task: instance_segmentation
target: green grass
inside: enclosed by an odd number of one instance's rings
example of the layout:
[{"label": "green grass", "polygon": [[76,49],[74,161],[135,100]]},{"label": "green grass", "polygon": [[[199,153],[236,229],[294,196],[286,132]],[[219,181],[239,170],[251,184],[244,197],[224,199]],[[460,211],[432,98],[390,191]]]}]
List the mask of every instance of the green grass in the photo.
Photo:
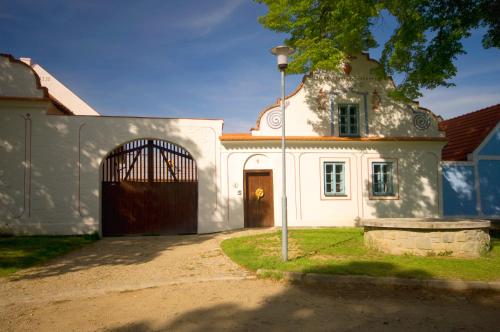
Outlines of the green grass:
[{"label": "green grass", "polygon": [[251,270],[263,269],[343,275],[362,275],[387,277],[420,278],[420,279],[437,278],[471,280],[500,281],[500,237],[498,233],[491,236],[492,250],[477,259],[463,259],[437,256],[423,257],[409,255],[399,256],[384,254],[365,248],[363,244],[363,230],[358,228],[338,228],[334,229],[321,229],[291,230],[289,244],[290,260],[286,263],[281,261],[280,232],[269,233],[229,239],[222,242],[221,246],[225,253],[233,260],[239,264]]},{"label": "green grass", "polygon": [[0,277],[5,277],[19,270],[43,263],[50,259],[60,256],[95,241],[99,238],[97,234],[93,235],[73,236],[16,236],[0,237]]}]

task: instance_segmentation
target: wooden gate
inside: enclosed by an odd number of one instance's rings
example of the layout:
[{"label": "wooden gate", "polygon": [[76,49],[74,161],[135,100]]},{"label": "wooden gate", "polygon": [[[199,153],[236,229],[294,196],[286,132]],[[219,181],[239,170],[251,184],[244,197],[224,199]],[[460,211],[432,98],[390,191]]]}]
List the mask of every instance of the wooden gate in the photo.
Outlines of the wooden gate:
[{"label": "wooden gate", "polygon": [[102,231],[104,236],[109,236],[139,234],[188,234],[197,232],[198,182],[198,177],[196,163],[190,154],[183,148],[168,142],[157,140],[137,140],[125,144],[113,150],[103,162],[102,171]]},{"label": "wooden gate", "polygon": [[244,199],[245,219],[245,227],[274,227],[274,214],[273,191],[273,181],[272,170],[246,170],[244,173],[244,189],[245,195]]}]

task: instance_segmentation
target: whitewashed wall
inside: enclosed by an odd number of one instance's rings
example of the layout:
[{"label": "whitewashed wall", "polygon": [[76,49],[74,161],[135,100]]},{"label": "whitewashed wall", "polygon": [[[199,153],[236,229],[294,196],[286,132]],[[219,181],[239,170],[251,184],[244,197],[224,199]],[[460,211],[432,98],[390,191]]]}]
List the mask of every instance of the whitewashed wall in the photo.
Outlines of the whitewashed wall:
[{"label": "whitewashed wall", "polygon": [[[287,179],[288,221],[290,226],[354,226],[359,219],[390,217],[436,217],[440,216],[439,178],[438,174],[439,158],[443,142],[406,142],[403,149],[398,142],[348,143],[299,143],[289,142],[287,153]],[[259,142],[224,142],[222,153],[222,187],[223,197],[227,202],[227,213],[231,228],[244,228],[244,212],[243,169],[273,169],[274,213],[275,225],[281,225],[281,154],[279,143]],[[393,199],[376,199],[370,196],[370,161],[389,160],[397,163],[397,196]],[[323,197],[323,174],[322,165],[323,161],[346,161],[346,185],[347,197]],[[257,158],[261,161],[257,165],[255,162],[247,163]]]},{"label": "whitewashed wall", "polygon": [[106,155],[119,145],[132,140],[144,138],[162,139],[182,146],[192,154],[197,163],[199,174],[199,189],[198,232],[203,233],[228,229],[218,198],[220,194],[217,180],[219,176],[219,137],[222,131],[222,120],[166,119],[117,117],[45,115],[45,104],[41,102],[0,101],[0,230],[10,232],[65,234],[99,232],[101,228],[101,162]]}]

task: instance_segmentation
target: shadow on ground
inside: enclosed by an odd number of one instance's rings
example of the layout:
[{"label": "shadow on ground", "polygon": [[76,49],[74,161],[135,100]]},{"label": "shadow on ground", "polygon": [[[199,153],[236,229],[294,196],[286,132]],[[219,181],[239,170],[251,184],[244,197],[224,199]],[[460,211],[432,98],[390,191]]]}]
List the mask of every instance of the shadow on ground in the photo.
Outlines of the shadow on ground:
[{"label": "shadow on ground", "polygon": [[271,296],[253,296],[243,291],[239,293],[240,298],[225,298],[222,302],[204,305],[177,315],[167,322],[160,319],[151,320],[143,319],[107,329],[109,331],[204,331],[221,330],[244,331],[323,331],[327,330],[338,331],[462,331],[474,330],[493,331],[497,328],[497,312],[499,299],[476,296],[470,297],[466,300],[461,296],[419,292],[410,290],[395,291],[382,288],[354,287],[331,288],[293,285]]},{"label": "shadow on ground", "polygon": [[353,261],[346,264],[334,265],[321,265],[308,267],[302,272],[309,273],[331,274],[340,275],[360,275],[393,276],[404,278],[410,278],[429,279],[433,277],[433,275],[426,271],[419,269],[401,269],[401,267],[391,263],[386,262],[368,261]]},{"label": "shadow on ground", "polygon": [[43,265],[34,267],[14,274],[8,279],[13,281],[42,278],[54,276],[61,276],[67,273],[81,271],[96,267],[107,266],[118,266],[143,264],[152,261],[162,253],[166,251],[171,251],[178,247],[201,243],[211,239],[216,235],[210,234],[208,235],[159,236],[127,237],[112,237],[104,238],[94,243],[72,252],[62,257],[51,260]]}]

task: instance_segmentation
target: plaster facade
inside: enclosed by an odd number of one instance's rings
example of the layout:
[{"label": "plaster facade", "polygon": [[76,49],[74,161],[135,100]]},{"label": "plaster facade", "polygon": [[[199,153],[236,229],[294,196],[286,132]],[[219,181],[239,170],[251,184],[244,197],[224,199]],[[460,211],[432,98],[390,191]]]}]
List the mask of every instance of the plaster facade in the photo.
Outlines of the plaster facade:
[{"label": "plaster facade", "polygon": [[[281,130],[275,118],[279,103],[268,108],[259,115],[257,124],[250,134],[223,135],[223,120],[59,115],[50,115],[51,102],[37,75],[29,65],[0,56],[0,232],[48,234],[73,234],[101,232],[101,163],[108,153],[121,144],[137,139],[158,139],[175,143],[189,151],[197,163],[199,177],[198,234],[244,227],[243,170],[273,169],[273,196],[275,226],[279,226],[281,219],[281,160],[279,139]],[[289,226],[355,226],[363,218],[402,217],[438,217],[441,211],[440,156],[444,141],[443,133],[438,130],[438,117],[414,103],[406,104],[393,101],[387,94],[394,82],[375,78],[370,72],[377,64],[364,54],[350,60],[351,73],[322,73],[306,76],[302,85],[287,100],[287,186]],[[372,193],[372,162],[389,161],[394,165],[394,194],[389,196],[375,197]],[[323,163],[339,161],[345,164],[345,194],[334,197],[325,196]],[[351,137],[340,137],[338,105],[355,104],[358,111],[359,133]]]},{"label": "plaster facade", "polygon": [[[301,85],[285,100],[286,116],[288,225],[293,226],[355,226],[361,219],[399,217],[439,217],[442,206],[440,200],[440,172],[441,150],[445,143],[444,134],[438,128],[439,117],[413,103],[404,104],[393,100],[388,93],[394,85],[391,79],[381,80],[373,75],[372,71],[378,64],[363,54],[350,60],[351,73],[317,73],[306,76]],[[243,168],[248,169],[249,159],[253,168],[273,169],[275,225],[281,225],[281,133],[280,100],[260,113],[255,127],[250,134],[231,134],[222,136],[222,190],[228,203],[228,214],[231,227],[236,228],[244,226]],[[383,197],[374,196],[371,189],[372,175],[372,162],[393,162],[395,195]],[[333,197],[324,194],[324,162],[342,162],[345,166],[345,194]],[[356,135],[348,136],[340,134],[339,106],[348,104],[357,106],[359,131]]]}]

